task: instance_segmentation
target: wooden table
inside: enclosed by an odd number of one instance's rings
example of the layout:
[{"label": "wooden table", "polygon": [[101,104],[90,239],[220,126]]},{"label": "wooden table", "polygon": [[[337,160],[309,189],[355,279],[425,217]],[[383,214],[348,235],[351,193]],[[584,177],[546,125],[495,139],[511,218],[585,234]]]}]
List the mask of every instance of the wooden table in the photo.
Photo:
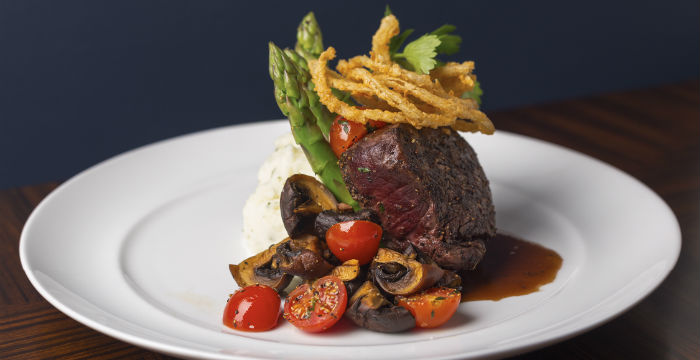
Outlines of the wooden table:
[{"label": "wooden table", "polygon": [[[610,163],[642,181],[659,194],[672,208],[680,223],[683,239],[682,253],[676,267],[658,289],[632,309],[606,324],[568,341],[518,357],[528,359],[700,359],[700,351],[700,97],[699,82],[694,81],[678,84],[532,106],[490,114],[497,128],[524,134],[563,145]],[[32,287],[22,270],[18,255],[18,242],[23,225],[32,210],[59,183],[50,183],[0,191],[0,359],[46,358],[50,357],[103,359],[116,358],[162,359],[169,357],[145,350],[114,339],[92,330],[67,317],[47,303]]]}]

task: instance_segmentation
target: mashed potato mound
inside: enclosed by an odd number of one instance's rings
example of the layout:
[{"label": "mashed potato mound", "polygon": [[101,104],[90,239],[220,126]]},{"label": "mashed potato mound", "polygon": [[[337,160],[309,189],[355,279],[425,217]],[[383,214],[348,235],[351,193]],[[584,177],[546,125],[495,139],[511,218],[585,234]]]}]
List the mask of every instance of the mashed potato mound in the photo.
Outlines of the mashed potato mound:
[{"label": "mashed potato mound", "polygon": [[287,178],[292,175],[298,173],[315,176],[302,150],[295,142],[290,132],[277,138],[274,144],[275,148],[273,153],[265,160],[258,172],[258,186],[245,203],[243,210],[243,242],[251,254],[257,253],[266,249],[271,245],[287,237],[287,234],[282,221],[280,211],[280,194]]}]

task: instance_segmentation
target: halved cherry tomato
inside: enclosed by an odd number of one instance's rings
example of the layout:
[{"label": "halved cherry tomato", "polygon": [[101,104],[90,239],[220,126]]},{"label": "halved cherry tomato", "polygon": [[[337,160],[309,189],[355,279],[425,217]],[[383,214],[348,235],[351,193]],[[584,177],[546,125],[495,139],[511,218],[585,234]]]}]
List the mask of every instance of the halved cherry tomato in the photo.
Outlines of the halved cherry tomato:
[{"label": "halved cherry tomato", "polygon": [[251,285],[244,288],[237,290],[229,299],[225,308],[223,316],[223,323],[227,326],[236,330],[255,332],[266,331],[276,326],[279,317],[281,300],[277,292],[269,286],[263,285]]},{"label": "halved cherry tomato", "polygon": [[346,308],[347,302],[347,292],[344,284],[338,277],[328,275],[317,280],[311,286],[308,284],[302,284],[292,291],[288,296],[285,303],[283,317],[296,327],[307,332],[319,332],[327,330],[335,324],[342,316]]},{"label": "halved cherry tomato", "polygon": [[416,320],[416,326],[423,328],[432,328],[440,326],[449,320],[455,313],[460,303],[461,297],[461,293],[455,289],[444,287],[427,289],[420,293],[408,296],[397,296],[398,304],[408,309],[413,315]]},{"label": "halved cherry tomato", "polygon": [[378,225],[372,222],[363,220],[355,220],[337,223],[330,227],[326,234],[326,241],[330,250],[339,260],[344,261],[352,259],[357,259],[361,265],[369,263],[376,254],[382,237],[382,228]]},{"label": "halved cherry tomato", "polygon": [[341,157],[339,156],[368,133],[365,125],[355,122],[347,120],[341,116],[337,116],[332,125],[331,125],[329,137],[331,147],[336,156]]}]

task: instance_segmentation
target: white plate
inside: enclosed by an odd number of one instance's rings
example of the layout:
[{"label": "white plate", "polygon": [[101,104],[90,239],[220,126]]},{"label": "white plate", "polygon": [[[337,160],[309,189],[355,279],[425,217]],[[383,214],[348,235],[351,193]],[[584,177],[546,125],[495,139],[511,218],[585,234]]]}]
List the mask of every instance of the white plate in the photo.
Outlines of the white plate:
[{"label": "white plate", "polygon": [[21,234],[20,255],[24,269],[34,286],[55,307],[85,325],[132,344],[181,357],[229,359],[236,358],[375,359],[475,358],[504,356],[541,347],[578,334],[620,314],[652,291],[672,269],[680,251],[680,231],[675,217],[663,201],[640,182],[606,164],[558,146],[502,131],[493,136],[468,135],[491,181],[497,212],[498,228],[554,249],[565,259],[556,280],[533,294],[501,300],[462,303],[456,316],[439,329],[398,334],[375,333],[341,323],[328,333],[313,335],[300,332],[284,321],[275,330],[258,334],[227,331],[220,322],[227,295],[237,288],[226,267],[250,255],[239,241],[243,203],[255,187],[257,167],[272,150],[274,139],[289,128],[280,121],[216,129],[161,142],[114,157],[76,176],[51,193],[34,211]]}]

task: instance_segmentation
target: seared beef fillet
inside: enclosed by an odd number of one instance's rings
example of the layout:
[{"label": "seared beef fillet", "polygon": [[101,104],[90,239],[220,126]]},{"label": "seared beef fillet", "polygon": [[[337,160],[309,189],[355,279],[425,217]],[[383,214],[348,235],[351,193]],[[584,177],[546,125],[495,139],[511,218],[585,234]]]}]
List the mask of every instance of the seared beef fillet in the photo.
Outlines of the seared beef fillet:
[{"label": "seared beef fillet", "polygon": [[410,244],[445,268],[456,270],[474,269],[486,251],[485,243],[496,234],[495,213],[488,182],[472,148],[457,132],[449,128],[432,129],[426,128],[418,130],[407,124],[400,124],[386,127],[367,135],[343,154],[339,162],[344,178],[352,196],[364,207],[372,209],[378,214],[385,233],[390,240],[388,246],[402,252]]}]

